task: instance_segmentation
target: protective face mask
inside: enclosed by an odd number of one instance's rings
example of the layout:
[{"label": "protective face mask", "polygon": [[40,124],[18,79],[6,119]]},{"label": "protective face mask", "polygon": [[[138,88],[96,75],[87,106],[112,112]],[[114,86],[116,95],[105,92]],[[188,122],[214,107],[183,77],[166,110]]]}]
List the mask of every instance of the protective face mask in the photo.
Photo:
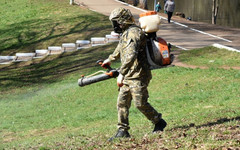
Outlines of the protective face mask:
[{"label": "protective face mask", "polygon": [[123,31],[119,24],[118,25],[117,21],[112,21],[112,25],[114,29],[114,32],[118,33],[122,33]]}]

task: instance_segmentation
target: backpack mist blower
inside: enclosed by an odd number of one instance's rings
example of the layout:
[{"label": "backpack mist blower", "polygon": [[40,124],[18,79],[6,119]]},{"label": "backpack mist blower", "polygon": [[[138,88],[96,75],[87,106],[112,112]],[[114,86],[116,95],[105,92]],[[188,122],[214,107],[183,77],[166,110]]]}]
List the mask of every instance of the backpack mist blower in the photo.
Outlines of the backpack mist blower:
[{"label": "backpack mist blower", "polygon": [[[87,85],[98,82],[106,80],[111,78],[115,78],[119,75],[119,71],[116,69],[111,68],[110,65],[111,64],[105,64],[104,67],[105,69],[106,67],[107,71],[99,71],[95,73],[85,77],[85,76],[82,75],[82,79],[81,77],[78,81],[78,85],[82,87],[86,85]],[[98,60],[97,63],[98,64],[101,66],[103,62],[103,60]],[[102,74],[99,74],[100,73]]]},{"label": "backpack mist blower", "polygon": [[[174,55],[172,54],[171,53],[171,44],[169,44],[163,39],[157,36],[156,32],[159,30],[160,23],[160,19],[161,20],[156,11],[151,11],[140,14],[140,18],[139,21],[141,29],[146,33],[147,42],[146,45],[146,49],[147,59],[150,66],[150,69],[154,69],[167,67],[170,66],[174,59]],[[103,66],[109,70],[105,71],[99,71],[91,75],[87,76],[81,76],[83,77],[78,80],[78,85],[82,87],[90,84],[105,80],[112,78],[116,78],[119,74],[119,71],[110,67],[110,64]],[[98,62],[97,60],[97,64],[102,65],[103,61],[99,60]]]},{"label": "backpack mist blower", "polygon": [[153,11],[147,11],[149,12],[145,12],[139,15],[140,16],[139,20],[140,26],[145,33],[147,38],[147,43],[146,50],[148,62],[153,70],[153,68],[160,68],[168,66],[172,63],[174,59],[174,55],[170,53],[172,52],[170,51],[171,47],[171,44],[166,42],[165,40],[159,37],[157,37],[157,31],[159,30],[160,26],[161,20],[160,16],[158,16],[157,12]]}]

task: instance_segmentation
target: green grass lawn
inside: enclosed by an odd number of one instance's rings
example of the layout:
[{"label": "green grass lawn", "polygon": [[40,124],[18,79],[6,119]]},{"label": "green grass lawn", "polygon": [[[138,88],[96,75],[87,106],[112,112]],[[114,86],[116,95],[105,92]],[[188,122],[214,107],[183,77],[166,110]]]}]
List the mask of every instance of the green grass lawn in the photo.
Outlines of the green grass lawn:
[{"label": "green grass lawn", "polygon": [[[94,63],[100,59],[105,59],[118,44],[112,43],[104,46],[94,47],[74,52],[66,53],[26,62],[16,63],[0,67],[0,149],[213,149],[240,148],[239,138],[240,132],[239,126],[240,120],[240,71],[232,69],[227,70],[219,68],[224,65],[239,66],[239,53],[222,50],[211,47],[184,52],[180,56],[184,63],[209,67],[209,69],[194,69],[177,67],[152,70],[153,78],[149,86],[149,102],[160,112],[168,123],[166,130],[162,133],[152,134],[153,125],[132,105],[130,112],[130,133],[133,138],[117,140],[112,143],[105,142],[116,133],[117,116],[116,103],[118,91],[115,78],[83,87],[78,86],[77,81],[83,74],[87,75],[103,69]],[[29,4],[37,9],[37,4],[46,10],[50,7],[62,7],[63,10],[67,9],[68,13],[77,12],[78,19],[73,19],[72,24],[76,23],[80,20],[86,24],[80,24],[78,28],[84,28],[88,21],[87,15],[94,20],[102,23],[94,23],[88,26],[84,30],[78,30],[66,36],[61,36],[60,40],[76,39],[81,38],[86,39],[94,35],[103,36],[111,30],[107,17],[87,10],[83,10],[76,6],[68,6],[68,1],[55,0],[49,1],[28,1],[18,0],[25,3],[19,3],[19,8]],[[20,43],[12,41],[1,46],[1,53],[12,53],[21,50],[16,46]],[[12,36],[7,34],[0,39],[16,39],[15,31]],[[6,2],[1,2],[0,7],[9,5],[16,7],[12,4],[19,1]],[[25,44],[25,48],[34,47],[38,44],[33,41]],[[50,38],[55,45],[59,41],[57,35]],[[95,32],[104,24],[108,26],[101,32]],[[9,27],[6,22],[1,23],[1,29]],[[115,62],[111,67],[119,67],[119,62]],[[59,22],[63,22],[61,18],[62,13],[58,13]],[[15,22],[22,22],[23,20],[17,17]],[[69,29],[67,21],[64,31]],[[50,26],[50,22],[46,21],[46,27]],[[44,16],[48,14],[40,15],[36,12],[36,16]],[[61,31],[57,31],[56,34],[62,35]],[[38,40],[48,45],[47,41]],[[54,12],[61,9],[50,9]],[[189,60],[185,58],[192,58],[196,61]],[[220,63],[212,65],[215,61]],[[49,11],[49,16],[53,12]],[[16,24],[13,20],[12,24]]]},{"label": "green grass lawn", "polygon": [[[121,149],[138,148],[157,149],[158,147],[172,149],[177,147],[185,149],[191,149],[195,148],[206,149],[229,147],[239,147],[239,136],[240,95],[239,91],[240,83],[240,70],[228,70],[215,68],[205,69],[192,69],[177,67],[173,67],[155,70],[152,71],[153,77],[149,87],[150,97],[149,102],[161,113],[168,123],[168,125],[164,133],[160,134],[150,134],[154,126],[133,106],[130,111],[131,134],[133,138],[126,140],[116,141],[112,144],[105,141],[116,132],[117,115],[116,106],[117,92],[116,80],[113,79],[83,87],[78,87],[77,81],[81,74],[89,74],[101,69],[94,62],[101,58],[106,58],[112,51],[116,45],[115,43],[101,47],[96,47],[79,51],[51,57],[57,57],[57,59],[51,58],[42,62],[32,62],[32,65],[27,65],[20,68],[8,68],[0,72],[1,90],[0,99],[0,134],[1,148],[12,149],[10,148],[25,149],[35,148],[48,149],[75,149],[79,148],[98,149]],[[119,67],[118,62],[112,67]]]},{"label": "green grass lawn", "polygon": [[204,47],[206,48],[201,48],[194,51],[183,51],[181,54],[180,58],[181,62],[188,64],[200,66],[211,67],[240,67],[240,56],[238,53],[224,50],[225,49],[219,49],[212,47]]},{"label": "green grass lawn", "polygon": [[82,40],[87,39],[88,41],[91,37],[98,36],[102,36],[110,33],[111,25],[107,17],[84,9],[80,9],[78,5],[69,5],[69,0],[13,0],[9,1],[5,0],[1,0],[0,3],[0,45],[0,55],[15,55],[16,52],[33,52],[37,49],[45,49],[49,46],[61,46],[62,43],[75,43],[76,40]]}]

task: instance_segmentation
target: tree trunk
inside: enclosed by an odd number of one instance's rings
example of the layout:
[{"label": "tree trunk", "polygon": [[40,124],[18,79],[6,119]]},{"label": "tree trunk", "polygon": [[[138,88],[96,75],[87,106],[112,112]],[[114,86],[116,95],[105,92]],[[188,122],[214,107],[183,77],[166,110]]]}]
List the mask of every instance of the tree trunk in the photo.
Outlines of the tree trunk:
[{"label": "tree trunk", "polygon": [[219,0],[213,0],[212,13],[212,24],[216,24],[217,17],[218,13],[219,4]]}]

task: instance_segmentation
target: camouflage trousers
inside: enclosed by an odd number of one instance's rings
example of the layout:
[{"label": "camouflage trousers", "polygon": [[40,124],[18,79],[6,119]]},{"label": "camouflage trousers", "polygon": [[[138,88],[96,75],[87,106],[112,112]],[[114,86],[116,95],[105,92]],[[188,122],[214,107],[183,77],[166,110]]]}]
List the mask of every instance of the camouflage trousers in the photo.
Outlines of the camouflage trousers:
[{"label": "camouflage trousers", "polygon": [[161,114],[156,111],[148,102],[148,97],[149,97],[147,88],[148,84],[148,82],[146,83],[144,83],[138,80],[132,81],[134,80],[132,80],[124,82],[124,84],[120,89],[118,97],[117,105],[118,113],[118,127],[119,129],[128,130],[130,129],[129,124],[129,117],[128,119],[129,114],[129,110],[131,106],[131,102],[133,99],[136,108],[146,116],[148,120],[152,121],[153,124],[156,124],[161,118]]}]

